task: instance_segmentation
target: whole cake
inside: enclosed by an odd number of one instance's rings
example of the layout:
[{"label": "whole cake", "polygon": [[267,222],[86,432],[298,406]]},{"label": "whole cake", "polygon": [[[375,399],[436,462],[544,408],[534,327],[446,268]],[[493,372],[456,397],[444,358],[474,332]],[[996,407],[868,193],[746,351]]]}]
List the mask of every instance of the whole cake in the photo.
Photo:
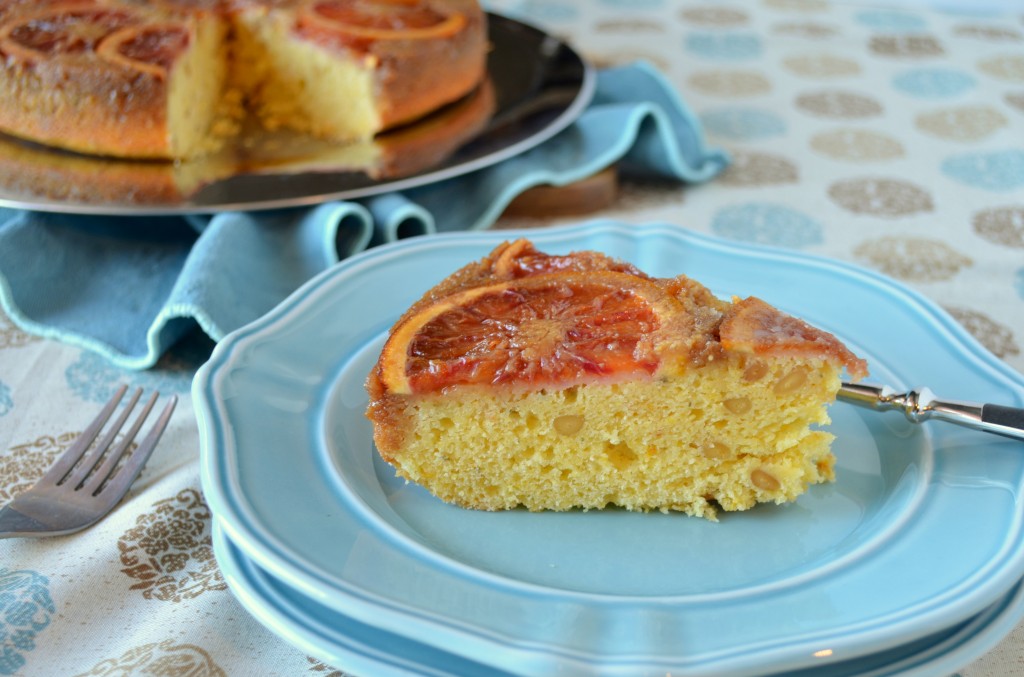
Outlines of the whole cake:
[{"label": "whole cake", "polygon": [[613,505],[632,510],[673,510],[714,519],[718,510],[744,510],[760,502],[792,501],[810,485],[834,479],[833,435],[817,427],[829,422],[826,406],[834,400],[844,370],[853,378],[865,377],[868,367],[836,338],[753,297],[723,301],[690,277],[652,278],[631,265],[593,251],[548,256],[525,239],[500,245],[487,257],[460,269],[425,294],[396,322],[366,383],[376,448],[400,475],[425,487],[440,499],[473,509],[498,510],[521,506],[531,510],[595,509]]},{"label": "whole cake", "polygon": [[286,127],[323,138],[344,141],[366,139],[379,132],[419,118],[471,92],[485,76],[486,18],[475,0],[0,0],[0,131],[40,143],[86,153],[133,158],[185,159],[207,154],[236,134],[246,111],[270,129]]}]

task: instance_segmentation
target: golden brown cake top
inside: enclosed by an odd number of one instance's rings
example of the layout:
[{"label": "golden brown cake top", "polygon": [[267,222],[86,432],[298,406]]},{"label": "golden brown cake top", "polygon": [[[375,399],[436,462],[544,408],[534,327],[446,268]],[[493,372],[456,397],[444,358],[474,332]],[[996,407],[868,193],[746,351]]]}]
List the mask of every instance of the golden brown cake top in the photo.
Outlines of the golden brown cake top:
[{"label": "golden brown cake top", "polygon": [[184,25],[178,23],[208,13],[227,14],[251,8],[285,10],[292,18],[295,33],[325,47],[365,53],[387,55],[408,43],[450,37],[462,31],[469,25],[483,23],[483,11],[475,0],[0,0],[0,55],[16,61],[41,64],[54,59],[89,60],[96,56],[118,65],[158,64],[164,67],[188,45],[182,39]]},{"label": "golden brown cake top", "polygon": [[653,278],[629,264],[590,250],[554,256],[539,251],[524,239],[500,245],[483,259],[458,270],[425,294],[396,322],[368,383],[371,398],[443,391],[454,386],[565,387],[580,383],[656,376],[693,368],[732,354],[763,356],[795,356],[832,362],[857,379],[867,374],[866,363],[846,348],[836,337],[782,312],[756,297],[728,302],[720,300],[698,282],[687,277]]},{"label": "golden brown cake top", "polygon": [[188,21],[208,13],[226,14],[252,8],[285,10],[292,19],[294,33],[325,47],[363,54],[372,53],[382,58],[409,48],[407,44],[454,36],[471,24],[483,24],[483,13],[476,0],[226,0],[0,0],[0,54],[9,69],[12,64],[44,68],[49,62],[81,63],[89,67],[127,68],[161,76],[187,47],[190,37]]}]

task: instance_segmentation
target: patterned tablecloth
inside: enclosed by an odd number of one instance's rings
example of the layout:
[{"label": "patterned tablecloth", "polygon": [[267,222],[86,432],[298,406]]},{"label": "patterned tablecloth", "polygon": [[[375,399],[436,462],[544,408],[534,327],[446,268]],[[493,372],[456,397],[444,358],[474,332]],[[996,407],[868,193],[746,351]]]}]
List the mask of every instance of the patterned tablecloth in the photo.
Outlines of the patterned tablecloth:
[{"label": "patterned tablecloth", "polygon": [[[721,177],[700,187],[626,179],[614,204],[597,215],[633,223],[666,222],[727,238],[797,249],[865,265],[907,283],[944,307],[992,352],[1020,372],[1024,366],[1024,14],[898,9],[823,0],[740,0],[708,2],[661,0],[502,0],[491,7],[538,24],[567,39],[598,66],[647,60],[665,73],[702,120],[708,140],[729,150],[734,162]],[[211,551],[210,515],[200,490],[197,428],[188,392],[192,375],[212,346],[198,331],[147,372],[123,372],[88,351],[28,335],[0,314],[0,505],[25,489],[85,425],[119,381],[179,394],[183,398],[163,441],[128,498],[112,516],[85,533],[60,539],[0,541],[0,675],[333,675],[342,674],[274,636],[246,613],[228,590]],[[988,654],[960,671],[968,677],[1024,675],[1023,626]],[[540,226],[571,221],[565,217],[546,221],[504,218],[498,227]]]}]

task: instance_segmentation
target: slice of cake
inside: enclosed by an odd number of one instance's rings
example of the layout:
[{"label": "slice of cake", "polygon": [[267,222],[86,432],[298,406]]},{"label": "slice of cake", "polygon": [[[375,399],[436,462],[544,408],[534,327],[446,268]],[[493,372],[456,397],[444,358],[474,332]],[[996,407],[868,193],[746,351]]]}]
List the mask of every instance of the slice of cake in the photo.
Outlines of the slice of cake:
[{"label": "slice of cake", "polygon": [[591,251],[558,256],[541,253],[526,239],[501,245],[488,256],[452,274],[415,303],[395,324],[367,383],[377,451],[402,475],[446,501],[473,509],[498,510],[522,506],[530,510],[593,509],[614,505],[633,510],[674,510],[714,519],[718,510],[744,510],[760,502],[788,502],[803,493],[810,484],[833,480],[832,435],[816,427],[828,423],[827,405],[834,400],[844,368],[853,379],[866,376],[867,366],[836,338],[753,297],[725,302],[685,275],[669,279],[652,278],[628,264]]}]

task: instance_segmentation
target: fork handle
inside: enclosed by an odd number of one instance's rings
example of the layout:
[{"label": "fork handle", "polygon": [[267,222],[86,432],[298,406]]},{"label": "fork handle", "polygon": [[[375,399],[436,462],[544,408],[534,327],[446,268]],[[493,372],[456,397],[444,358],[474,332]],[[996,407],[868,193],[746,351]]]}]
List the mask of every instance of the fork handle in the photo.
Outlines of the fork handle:
[{"label": "fork handle", "polygon": [[993,404],[985,404],[982,408],[982,421],[987,424],[995,425],[1004,428],[1017,431],[1015,435],[1024,438],[1024,409]]},{"label": "fork handle", "polygon": [[16,510],[9,505],[5,505],[0,511],[0,538],[9,538],[21,536],[28,534],[35,534],[47,532],[50,528],[49,526]]},{"label": "fork handle", "polygon": [[886,386],[878,386],[844,383],[839,392],[839,397],[849,402],[880,411],[899,410],[913,423],[919,423],[932,418],[1018,440],[1024,440],[1024,409],[994,404],[983,404],[939,399],[927,388],[899,393]]}]

